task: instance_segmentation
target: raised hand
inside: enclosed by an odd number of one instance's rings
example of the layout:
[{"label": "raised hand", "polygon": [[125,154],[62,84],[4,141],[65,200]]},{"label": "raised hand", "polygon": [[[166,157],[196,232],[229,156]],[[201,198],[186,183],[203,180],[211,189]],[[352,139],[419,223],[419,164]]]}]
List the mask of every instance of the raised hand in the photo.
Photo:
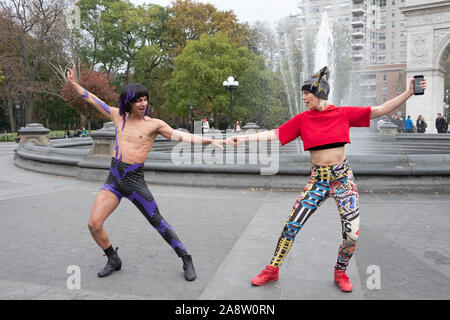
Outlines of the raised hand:
[{"label": "raised hand", "polygon": [[75,77],[76,73],[75,69],[75,65],[74,63],[72,69],[68,68],[67,67],[66,76],[66,80],[71,83],[75,83],[76,82]]},{"label": "raised hand", "polygon": [[[412,80],[411,78],[409,89],[413,94],[414,92],[414,81],[415,83],[414,77]],[[425,77],[420,83],[420,87],[424,90],[426,89],[426,86],[427,82]]]}]

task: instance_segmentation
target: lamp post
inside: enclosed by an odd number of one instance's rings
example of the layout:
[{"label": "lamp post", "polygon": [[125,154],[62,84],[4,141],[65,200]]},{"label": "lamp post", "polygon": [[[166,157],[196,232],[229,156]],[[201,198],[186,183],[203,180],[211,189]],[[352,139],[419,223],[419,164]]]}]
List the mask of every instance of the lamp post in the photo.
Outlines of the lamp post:
[{"label": "lamp post", "polygon": [[16,113],[16,127],[17,125],[16,131],[19,132],[20,126],[20,108],[20,104],[19,100],[15,100],[14,105],[14,106]]},{"label": "lamp post", "polygon": [[192,114],[193,110],[194,106],[193,108],[193,104],[194,103],[190,102],[189,107],[189,111],[190,127],[190,133],[193,133],[193,123]]},{"label": "lamp post", "polygon": [[239,85],[239,81],[235,81],[234,77],[230,77],[232,76],[228,77],[227,81],[224,81],[223,84],[224,88],[229,91],[230,102],[229,107],[229,120],[230,130],[232,127],[232,91],[236,89]]}]

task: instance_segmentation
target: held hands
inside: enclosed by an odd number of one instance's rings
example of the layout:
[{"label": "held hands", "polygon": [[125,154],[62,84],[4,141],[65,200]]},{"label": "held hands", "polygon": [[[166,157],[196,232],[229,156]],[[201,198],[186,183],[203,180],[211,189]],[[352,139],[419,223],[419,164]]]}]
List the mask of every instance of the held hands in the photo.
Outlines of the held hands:
[{"label": "held hands", "polygon": [[244,139],[242,136],[234,136],[230,138],[229,138],[223,141],[228,145],[232,146],[236,146],[245,140]]},{"label": "held hands", "polygon": [[243,141],[244,141],[242,137],[238,136],[233,136],[235,137],[230,137],[232,138],[217,140],[219,139],[212,139],[214,140],[210,143],[224,151],[223,143],[224,144],[232,146],[236,146]]}]

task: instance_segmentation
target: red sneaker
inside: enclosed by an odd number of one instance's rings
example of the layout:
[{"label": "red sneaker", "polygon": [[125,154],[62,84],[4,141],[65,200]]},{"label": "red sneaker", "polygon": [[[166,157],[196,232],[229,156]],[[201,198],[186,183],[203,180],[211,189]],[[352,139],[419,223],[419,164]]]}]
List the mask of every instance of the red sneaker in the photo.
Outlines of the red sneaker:
[{"label": "red sneaker", "polygon": [[346,274],[346,272],[345,270],[341,270],[335,269],[334,274],[334,280],[341,290],[345,292],[351,292],[353,287],[353,286],[349,278]]},{"label": "red sneaker", "polygon": [[267,265],[265,269],[257,276],[254,277],[251,281],[252,284],[257,286],[265,284],[266,282],[270,282],[277,281],[279,277],[279,268],[271,266],[272,265]]}]

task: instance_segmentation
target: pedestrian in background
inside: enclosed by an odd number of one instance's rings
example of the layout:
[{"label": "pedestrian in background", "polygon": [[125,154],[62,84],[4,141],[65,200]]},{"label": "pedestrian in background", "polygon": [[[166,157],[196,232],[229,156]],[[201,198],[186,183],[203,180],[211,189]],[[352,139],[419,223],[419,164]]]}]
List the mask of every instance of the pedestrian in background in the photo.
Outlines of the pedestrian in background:
[{"label": "pedestrian in background", "polygon": [[438,133],[447,133],[448,129],[448,122],[443,118],[441,113],[438,113],[438,116],[435,121],[435,126],[437,130]]},{"label": "pedestrian in background", "polygon": [[403,125],[406,133],[413,133],[414,131],[414,126],[410,116],[409,114],[406,120],[405,120]]},{"label": "pedestrian in background", "polygon": [[427,125],[422,115],[419,115],[416,121],[416,126],[418,134],[419,133],[425,133],[427,126]]}]

